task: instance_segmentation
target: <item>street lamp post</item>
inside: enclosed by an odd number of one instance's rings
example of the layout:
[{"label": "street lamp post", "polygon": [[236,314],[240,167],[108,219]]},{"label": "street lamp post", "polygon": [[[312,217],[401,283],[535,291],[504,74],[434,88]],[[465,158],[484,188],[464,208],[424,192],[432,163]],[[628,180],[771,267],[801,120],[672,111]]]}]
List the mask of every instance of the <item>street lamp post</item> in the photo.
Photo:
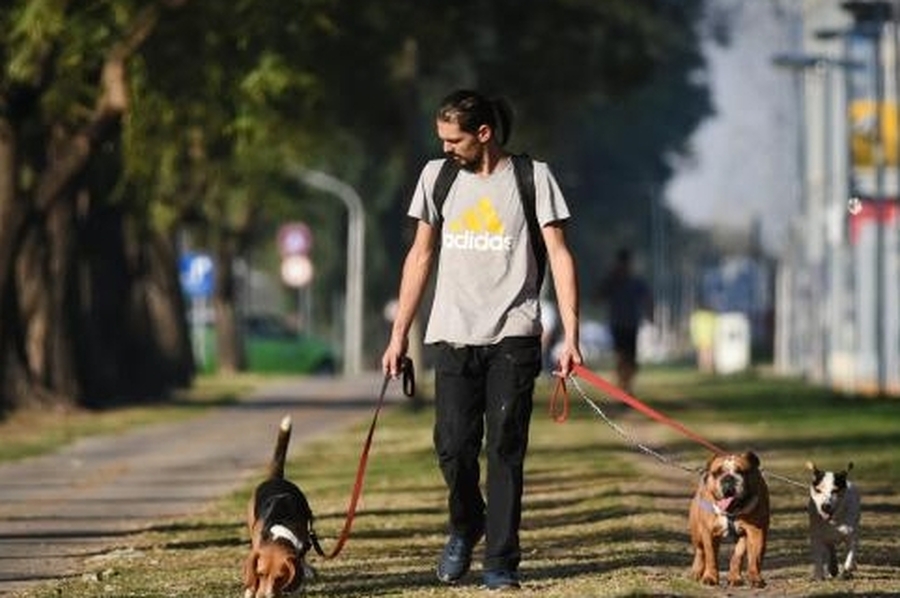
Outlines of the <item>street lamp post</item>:
[{"label": "street lamp post", "polygon": [[294,166],[290,173],[309,186],[334,195],[345,204],[348,210],[347,266],[346,281],[346,320],[344,332],[344,374],[358,374],[362,369],[363,299],[364,277],[364,244],[365,214],[363,204],[359,195],[350,185],[332,175],[319,171]]}]

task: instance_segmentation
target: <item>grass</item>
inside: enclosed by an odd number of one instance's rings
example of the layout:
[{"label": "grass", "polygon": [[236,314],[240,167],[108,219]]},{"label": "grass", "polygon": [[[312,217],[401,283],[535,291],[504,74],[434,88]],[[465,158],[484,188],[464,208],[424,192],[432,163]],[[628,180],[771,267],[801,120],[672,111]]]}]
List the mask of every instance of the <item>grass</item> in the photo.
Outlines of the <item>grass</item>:
[{"label": "grass", "polygon": [[[582,382],[580,387],[623,431],[617,434],[572,388],[570,420],[558,425],[546,415],[551,389],[543,383],[538,389],[527,465],[525,507],[522,532],[524,596],[559,597],[620,596],[881,596],[900,595],[900,560],[895,543],[900,531],[900,473],[896,465],[900,401],[844,397],[794,381],[755,376],[715,379],[684,370],[648,369],[638,382],[639,397],[716,444],[735,450],[754,449],[760,456],[770,477],[773,521],[764,572],[769,584],[765,590],[705,588],[686,578],[691,556],[686,529],[687,507],[697,480],[692,471],[709,456],[705,449],[668,428],[618,404],[611,404]],[[478,550],[473,573],[457,588],[439,586],[432,569],[445,539],[444,490],[431,448],[431,410],[392,409],[383,414],[376,432],[363,497],[350,540],[336,560],[311,559],[320,577],[307,587],[306,595],[346,598],[381,596],[480,596]],[[85,563],[85,576],[43,586],[20,596],[30,598],[157,597],[240,596],[239,570],[248,544],[241,520],[250,488],[213,505],[201,517],[164,523]],[[809,582],[804,487],[807,459],[831,470],[855,462],[852,478],[861,488],[864,502],[860,568],[853,581]],[[357,427],[322,442],[306,445],[287,472],[305,491],[317,516],[317,531],[328,552],[342,526],[366,428]],[[635,441],[653,446],[671,464],[646,455],[634,447]]]}]

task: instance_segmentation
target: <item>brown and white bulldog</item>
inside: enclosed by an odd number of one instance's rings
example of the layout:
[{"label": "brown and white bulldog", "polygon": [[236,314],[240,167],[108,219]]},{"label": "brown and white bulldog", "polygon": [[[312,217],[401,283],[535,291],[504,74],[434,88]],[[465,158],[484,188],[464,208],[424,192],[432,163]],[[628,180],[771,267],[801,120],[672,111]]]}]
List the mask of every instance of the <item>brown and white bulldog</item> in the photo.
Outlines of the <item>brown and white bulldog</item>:
[{"label": "brown and white bulldog", "polygon": [[767,485],[761,473],[759,457],[751,451],[740,454],[722,454],[711,457],[702,473],[699,485],[690,505],[689,524],[694,556],[691,572],[693,578],[707,585],[719,585],[718,554],[721,541],[728,539],[736,541],[730,561],[727,580],[730,586],[741,585],[743,560],[746,555],[748,579],[751,585],[757,588],[766,586],[761,571],[770,521],[769,496]]},{"label": "brown and white bulldog", "polygon": [[285,479],[284,472],[286,456],[291,430],[291,419],[287,415],[281,422],[274,452],[266,479],[256,487],[248,506],[248,524],[251,540],[251,550],[244,563],[243,571],[245,598],[276,598],[299,589],[305,580],[314,573],[305,561],[305,556],[312,545],[315,535],[312,528],[313,514],[304,495],[295,484]]}]

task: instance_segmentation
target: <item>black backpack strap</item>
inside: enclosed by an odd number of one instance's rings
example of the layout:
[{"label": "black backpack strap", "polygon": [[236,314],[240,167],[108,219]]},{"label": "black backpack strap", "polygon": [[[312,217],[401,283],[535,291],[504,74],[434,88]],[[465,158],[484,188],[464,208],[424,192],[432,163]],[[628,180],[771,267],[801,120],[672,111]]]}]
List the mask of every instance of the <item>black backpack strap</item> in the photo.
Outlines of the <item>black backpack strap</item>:
[{"label": "black backpack strap", "polygon": [[459,169],[458,163],[454,160],[449,158],[444,160],[435,182],[433,190],[433,201],[438,214],[439,219],[442,219],[442,207],[451,187],[456,179]]},{"label": "black backpack strap", "polygon": [[525,215],[531,244],[538,270],[538,288],[542,286],[546,268],[546,248],[541,229],[536,213],[536,194],[534,176],[533,161],[526,153],[511,156],[520,197]]}]

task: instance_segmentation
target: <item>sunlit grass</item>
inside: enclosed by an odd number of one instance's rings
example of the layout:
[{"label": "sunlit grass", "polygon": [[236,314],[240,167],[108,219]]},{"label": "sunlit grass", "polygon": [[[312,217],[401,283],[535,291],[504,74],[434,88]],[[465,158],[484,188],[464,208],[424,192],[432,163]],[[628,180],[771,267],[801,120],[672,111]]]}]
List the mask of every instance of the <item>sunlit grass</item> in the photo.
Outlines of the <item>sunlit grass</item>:
[{"label": "sunlit grass", "polygon": [[[522,538],[524,596],[559,597],[622,596],[721,596],[724,588],[703,588],[686,577],[691,557],[686,529],[687,507],[697,481],[692,469],[705,461],[709,452],[677,432],[602,397],[582,383],[584,389],[628,436],[616,432],[571,389],[571,417],[563,424],[553,423],[546,412],[551,389],[542,381],[537,391],[529,454]],[[764,572],[770,586],[764,591],[728,591],[728,595],[779,596],[891,595],[900,592],[900,558],[895,547],[900,528],[900,471],[895,467],[900,401],[846,398],[793,381],[754,376],[723,379],[706,378],[685,370],[643,371],[637,389],[639,397],[716,444],[734,450],[755,449],[767,471],[805,485],[804,461],[811,459],[830,469],[854,461],[853,477],[862,490],[864,506],[860,569],[854,581],[810,583],[806,533],[806,489],[771,478],[773,524]],[[383,413],[375,435],[363,497],[349,543],[335,560],[311,559],[320,576],[305,595],[352,598],[378,596],[482,596],[478,548],[472,574],[459,587],[445,588],[434,579],[433,568],[445,538],[444,488],[431,447],[432,411],[398,407]],[[239,570],[247,548],[242,519],[249,488],[212,506],[204,516],[162,525],[122,544],[123,551],[84,563],[88,576],[50,585],[27,594],[28,598],[126,596],[155,597],[240,596]],[[304,447],[287,472],[304,489],[317,516],[317,530],[326,551],[332,547],[342,525],[367,426],[360,426]],[[649,445],[669,461],[663,462],[636,449],[633,442]]]}]

